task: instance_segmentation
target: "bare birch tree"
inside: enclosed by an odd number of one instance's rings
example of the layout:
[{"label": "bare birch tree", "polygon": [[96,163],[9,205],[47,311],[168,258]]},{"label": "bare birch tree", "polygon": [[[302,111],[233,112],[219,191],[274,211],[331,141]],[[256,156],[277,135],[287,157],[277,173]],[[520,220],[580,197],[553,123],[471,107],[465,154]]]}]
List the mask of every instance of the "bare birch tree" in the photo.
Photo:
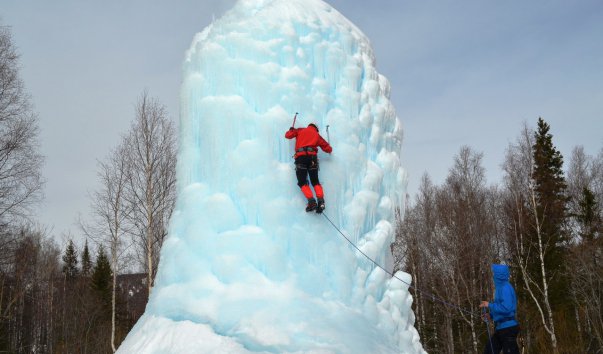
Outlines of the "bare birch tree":
[{"label": "bare birch tree", "polygon": [[434,272],[435,264],[439,263],[437,259],[430,258],[432,240],[434,233],[436,218],[435,198],[436,190],[427,174],[423,174],[419,191],[415,202],[411,204],[407,198],[404,215],[404,219],[400,220],[398,231],[394,245],[394,254],[398,254],[396,266],[406,271],[413,276],[413,286],[410,290],[414,298],[414,312],[417,318],[417,329],[421,335],[424,348],[432,351],[441,352],[439,340],[445,336],[437,332],[442,329],[434,319],[443,317],[439,309],[434,307],[423,294],[415,291],[415,289],[429,288],[434,291],[433,285],[434,277],[430,277]]},{"label": "bare birch tree", "polygon": [[[441,245],[450,261],[449,276],[448,282],[454,290],[453,297],[457,304],[461,304],[466,308],[471,308],[483,298],[488,292],[484,289],[483,274],[488,272],[489,265],[493,259],[492,232],[494,222],[489,218],[493,215],[486,210],[488,193],[486,186],[485,171],[481,163],[483,154],[476,152],[467,146],[463,146],[455,157],[453,166],[450,170],[445,183],[439,195],[439,214],[442,222],[442,226],[447,232],[448,239]],[[474,312],[457,311],[458,318],[466,324],[468,331],[469,343],[462,343],[464,347],[471,347],[476,354],[480,350],[478,334],[478,327],[481,323],[481,318]]]},{"label": "bare birch tree", "polygon": [[147,271],[147,285],[149,293],[152,287],[157,267],[160,249],[167,232],[167,224],[174,207],[175,193],[175,167],[176,159],[175,134],[172,122],[168,119],[166,109],[157,99],[150,97],[145,90],[139,98],[136,108],[136,116],[126,140],[128,163],[128,190],[127,195],[128,203],[133,212],[129,214],[128,222],[131,226],[130,233],[136,241],[139,258]]},{"label": "bare birch tree", "polygon": [[576,146],[572,151],[572,152],[567,173],[568,193],[574,201],[580,198],[577,197],[582,193],[582,187],[588,187],[591,185],[593,178],[591,172],[593,164],[593,160],[592,156],[587,155],[583,146]]},{"label": "bare birch tree", "polygon": [[129,182],[129,162],[126,144],[121,144],[107,157],[106,161],[99,162],[98,174],[101,184],[100,189],[93,193],[92,211],[94,215],[94,224],[83,226],[84,231],[92,238],[103,244],[108,243],[110,247],[110,252],[112,272],[111,328],[111,346],[114,353],[116,349],[115,337],[116,323],[116,281],[121,265],[120,261],[123,253],[124,235],[127,231],[126,223],[132,211],[131,204],[126,203],[125,196],[127,186]]},{"label": "bare birch tree", "polygon": [[4,224],[10,221],[27,218],[31,211],[31,207],[40,201],[43,184],[41,173],[43,158],[39,152],[38,141],[37,142],[39,132],[37,115],[33,112],[29,96],[25,91],[24,85],[18,74],[18,64],[19,57],[12,42],[11,34],[8,27],[0,25],[0,224]]},{"label": "bare birch tree", "polygon": [[0,351],[14,353],[26,352],[26,348],[52,348],[52,336],[54,332],[52,323],[53,309],[48,299],[52,299],[53,294],[52,279],[59,276],[58,256],[59,252],[52,240],[47,238],[41,231],[25,227],[18,230],[17,242],[9,257],[10,263],[8,277],[3,279],[0,290]]},{"label": "bare birch tree", "polygon": [[591,182],[592,190],[596,198],[599,205],[603,205],[603,149],[602,147],[598,154],[593,158],[591,166],[591,176],[592,180]]}]

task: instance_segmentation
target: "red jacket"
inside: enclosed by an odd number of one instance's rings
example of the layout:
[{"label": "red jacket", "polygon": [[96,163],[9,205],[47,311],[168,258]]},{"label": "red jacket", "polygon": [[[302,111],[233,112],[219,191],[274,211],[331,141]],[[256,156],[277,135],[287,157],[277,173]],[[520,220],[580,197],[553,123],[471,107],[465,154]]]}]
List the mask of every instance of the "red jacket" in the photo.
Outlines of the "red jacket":
[{"label": "red jacket", "polygon": [[[332,153],[332,148],[327,141],[324,140],[319,134],[317,129],[311,126],[304,128],[295,128],[289,129],[284,136],[288,139],[296,138],[295,150],[296,152],[294,158],[305,155],[317,155],[317,147],[319,147],[324,151],[328,153]],[[304,148],[312,148],[312,151],[301,150]]]}]

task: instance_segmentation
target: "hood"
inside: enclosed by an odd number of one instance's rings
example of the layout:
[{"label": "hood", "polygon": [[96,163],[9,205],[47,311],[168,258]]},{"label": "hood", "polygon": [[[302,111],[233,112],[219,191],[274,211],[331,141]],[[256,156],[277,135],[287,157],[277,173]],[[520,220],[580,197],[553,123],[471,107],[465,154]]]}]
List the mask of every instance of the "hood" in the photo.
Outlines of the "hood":
[{"label": "hood", "polygon": [[510,266],[498,264],[492,264],[491,269],[492,269],[493,277],[495,284],[499,284],[501,283],[508,282],[510,274],[509,267]]}]

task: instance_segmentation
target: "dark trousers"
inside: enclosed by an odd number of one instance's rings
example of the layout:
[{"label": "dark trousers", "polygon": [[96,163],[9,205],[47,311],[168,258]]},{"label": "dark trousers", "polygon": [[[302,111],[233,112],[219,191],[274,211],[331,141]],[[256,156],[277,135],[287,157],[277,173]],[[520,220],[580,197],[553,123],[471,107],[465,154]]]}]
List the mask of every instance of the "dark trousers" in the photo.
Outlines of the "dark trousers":
[{"label": "dark trousers", "polygon": [[488,342],[487,342],[483,352],[485,354],[497,354],[501,353],[501,349],[503,354],[519,354],[519,349],[517,343],[517,338],[519,331],[519,326],[514,326],[498,330],[497,329]]},{"label": "dark trousers", "polygon": [[316,155],[302,155],[304,156],[299,156],[295,159],[296,171],[296,175],[298,182],[298,186],[301,187],[304,185],[308,184],[308,175],[310,178],[311,184],[314,186],[320,184],[318,176],[318,160]]}]

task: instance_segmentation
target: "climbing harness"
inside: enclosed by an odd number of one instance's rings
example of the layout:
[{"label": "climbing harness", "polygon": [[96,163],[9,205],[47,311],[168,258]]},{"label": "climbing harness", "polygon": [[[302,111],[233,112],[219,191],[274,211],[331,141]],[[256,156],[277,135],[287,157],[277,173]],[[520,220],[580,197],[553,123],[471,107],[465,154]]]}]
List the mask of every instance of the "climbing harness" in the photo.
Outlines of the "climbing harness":
[{"label": "climbing harness", "polygon": [[299,148],[295,151],[298,152],[307,152],[305,153],[312,152],[317,152],[317,148],[316,150],[315,148],[308,146],[300,148]]}]

